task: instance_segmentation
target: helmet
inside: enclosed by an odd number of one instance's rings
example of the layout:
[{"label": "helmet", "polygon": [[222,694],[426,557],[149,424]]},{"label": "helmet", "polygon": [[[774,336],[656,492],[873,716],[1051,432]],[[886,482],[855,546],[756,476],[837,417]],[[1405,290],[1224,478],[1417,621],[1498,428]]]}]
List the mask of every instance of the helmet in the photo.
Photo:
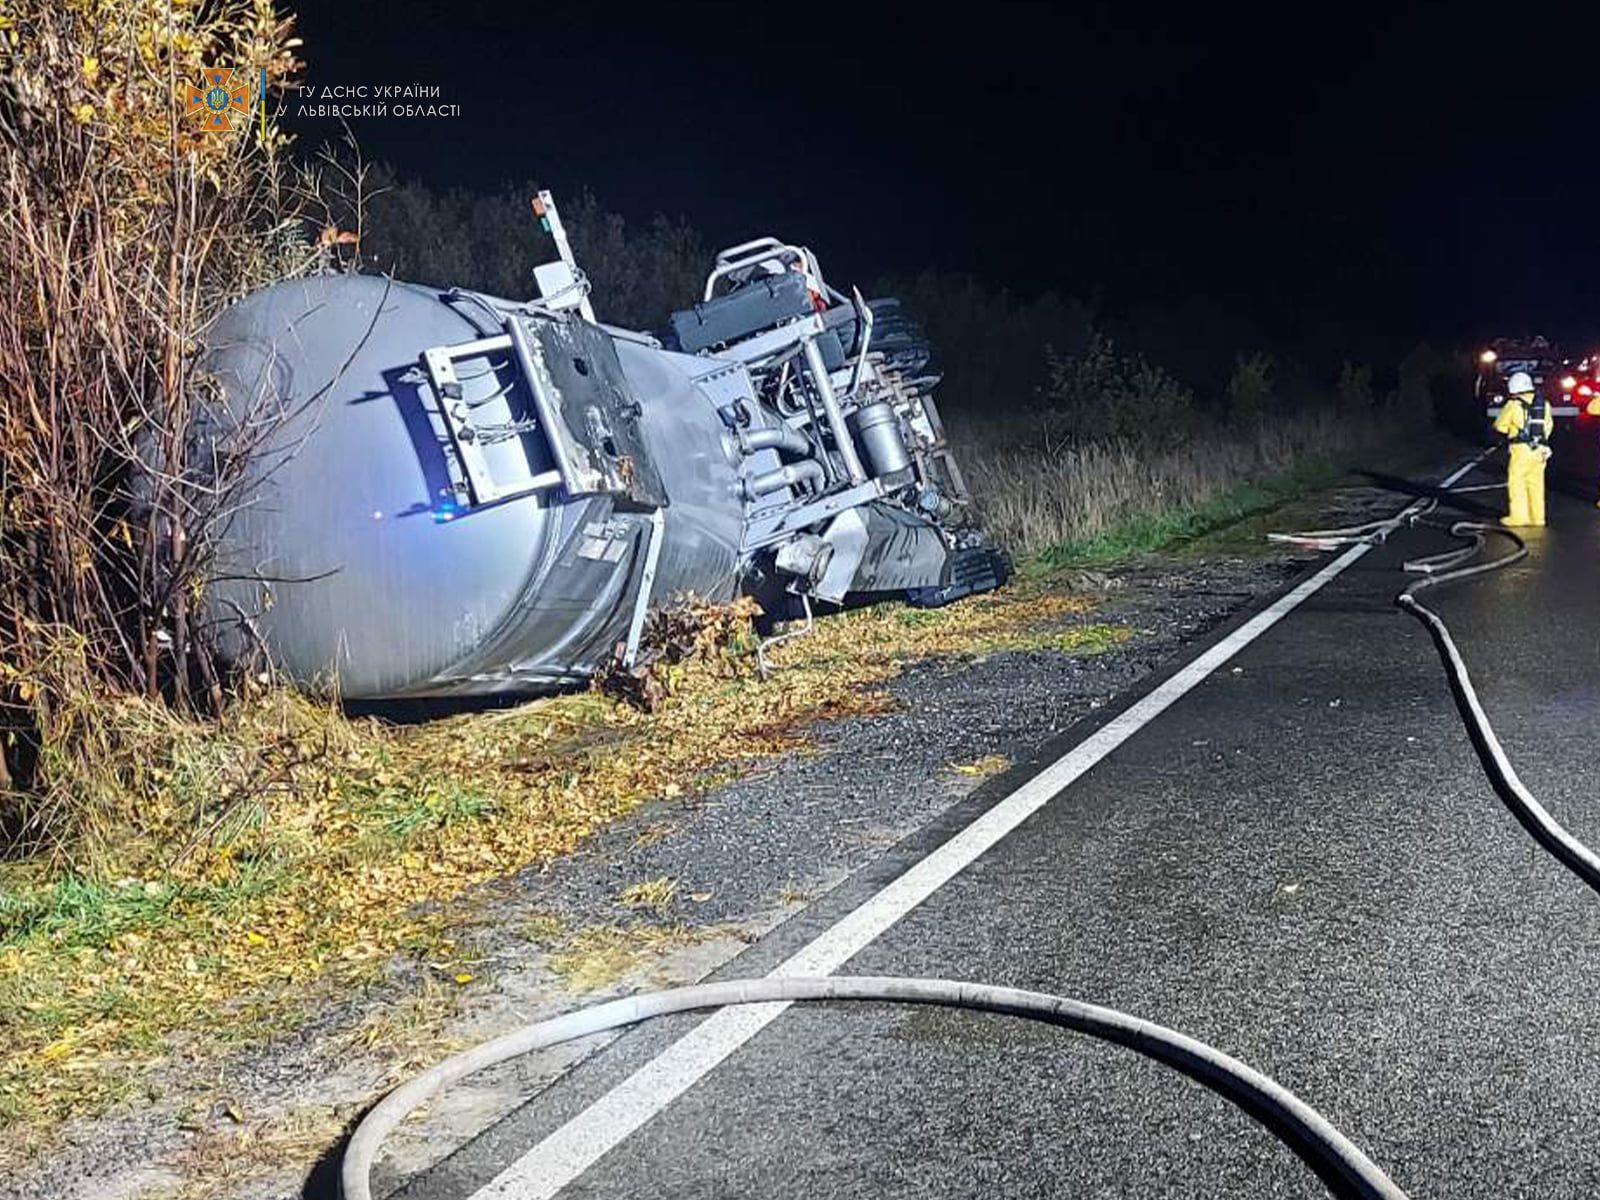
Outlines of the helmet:
[{"label": "helmet", "polygon": [[1528,372],[1518,371],[1511,375],[1507,384],[1507,390],[1510,395],[1517,396],[1533,394],[1535,390],[1533,382]]}]

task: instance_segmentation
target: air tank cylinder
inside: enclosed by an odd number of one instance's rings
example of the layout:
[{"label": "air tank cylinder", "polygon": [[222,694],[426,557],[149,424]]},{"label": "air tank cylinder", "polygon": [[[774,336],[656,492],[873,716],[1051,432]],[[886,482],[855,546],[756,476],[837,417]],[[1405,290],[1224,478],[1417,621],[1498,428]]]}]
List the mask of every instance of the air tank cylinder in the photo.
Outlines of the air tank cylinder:
[{"label": "air tank cylinder", "polygon": [[900,429],[899,420],[891,405],[885,402],[878,402],[861,407],[855,415],[856,434],[875,475],[879,477],[891,476],[911,468],[912,462]]}]

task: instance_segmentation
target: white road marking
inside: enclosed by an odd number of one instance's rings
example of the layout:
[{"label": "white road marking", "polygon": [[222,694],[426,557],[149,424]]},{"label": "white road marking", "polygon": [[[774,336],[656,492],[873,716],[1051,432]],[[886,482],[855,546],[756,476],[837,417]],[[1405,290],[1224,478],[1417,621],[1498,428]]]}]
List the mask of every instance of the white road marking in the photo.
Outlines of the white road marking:
[{"label": "white road marking", "polygon": [[[820,976],[834,972],[1132,736],[1369,551],[1372,545],[1359,543],[1245,623],[1017,789],[773,970],[772,976]],[[773,1021],[790,1005],[774,1003],[719,1010],[532,1148],[472,1196],[471,1200],[549,1200]],[[1450,487],[1478,464],[1476,458],[1446,478],[1440,486]],[[1394,519],[1395,526],[1420,505],[1419,501]]]}]

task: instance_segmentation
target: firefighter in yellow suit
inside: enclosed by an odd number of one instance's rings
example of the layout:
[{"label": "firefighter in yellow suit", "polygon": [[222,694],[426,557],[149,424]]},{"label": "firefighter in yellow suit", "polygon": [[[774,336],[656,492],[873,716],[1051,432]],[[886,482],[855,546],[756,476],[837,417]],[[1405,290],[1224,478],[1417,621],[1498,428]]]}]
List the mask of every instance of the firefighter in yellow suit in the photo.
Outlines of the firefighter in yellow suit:
[{"label": "firefighter in yellow suit", "polygon": [[1551,454],[1548,440],[1554,428],[1549,403],[1536,398],[1533,382],[1527,372],[1515,372],[1507,384],[1508,397],[1494,423],[1494,430],[1510,440],[1507,486],[1510,510],[1501,522],[1508,526],[1545,526],[1545,465]]},{"label": "firefighter in yellow suit", "polygon": [[[1591,416],[1600,416],[1600,395],[1589,401],[1586,407],[1587,414]],[[1597,500],[1596,506],[1600,508],[1600,500]]]}]

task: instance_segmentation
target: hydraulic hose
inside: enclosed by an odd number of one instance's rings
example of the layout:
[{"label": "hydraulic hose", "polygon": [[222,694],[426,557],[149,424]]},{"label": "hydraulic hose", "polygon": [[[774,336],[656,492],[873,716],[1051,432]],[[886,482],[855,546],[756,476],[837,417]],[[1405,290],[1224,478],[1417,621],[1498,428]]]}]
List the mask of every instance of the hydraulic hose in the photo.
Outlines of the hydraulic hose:
[{"label": "hydraulic hose", "polygon": [[445,1087],[469,1075],[527,1053],[672,1013],[758,1003],[844,1001],[927,1005],[1012,1016],[1072,1030],[1127,1047],[1208,1087],[1262,1124],[1314,1171],[1337,1200],[1406,1200],[1406,1194],[1327,1119],[1273,1080],[1204,1042],[1118,1011],[1055,995],[948,980],[883,977],[766,978],[681,987],[609,1002],[534,1024],[449,1058],[392,1091],[367,1114],[350,1139],[340,1168],[343,1200],[372,1200],[369,1175],[380,1145],[402,1120]]}]

